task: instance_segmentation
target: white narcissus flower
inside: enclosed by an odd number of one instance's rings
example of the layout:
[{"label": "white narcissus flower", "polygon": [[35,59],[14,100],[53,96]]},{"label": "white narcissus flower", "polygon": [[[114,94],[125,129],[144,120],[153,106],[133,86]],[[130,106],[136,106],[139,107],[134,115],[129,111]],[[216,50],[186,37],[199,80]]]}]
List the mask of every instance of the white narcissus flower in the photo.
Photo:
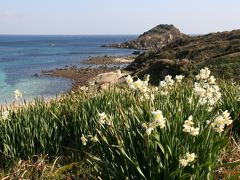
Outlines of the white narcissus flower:
[{"label": "white narcissus flower", "polygon": [[170,86],[172,86],[174,83],[174,79],[173,81],[172,76],[168,75],[166,76],[165,77],[165,82]]},{"label": "white narcissus flower", "polygon": [[20,98],[22,98],[22,94],[19,89],[17,89],[14,91],[15,95],[15,99],[18,100]]},{"label": "white narcissus flower", "polygon": [[197,136],[199,133],[200,128],[194,128],[193,126],[194,124],[192,120],[193,119],[192,115],[190,116],[189,116],[188,120],[185,120],[183,125],[184,129],[183,127],[183,132],[186,132],[193,136]]},{"label": "white narcissus flower", "polygon": [[150,75],[148,75],[150,74],[146,75],[144,82],[146,83],[147,86],[150,79]]},{"label": "white narcissus flower", "polygon": [[101,112],[103,113],[99,113],[99,123],[103,125],[106,123],[107,114],[106,116],[105,112]]},{"label": "white narcissus flower", "polygon": [[209,80],[208,78],[208,83],[211,84],[215,84],[216,79],[215,78],[214,76],[210,76]]},{"label": "white narcissus flower", "polygon": [[207,80],[205,79],[209,78],[211,72],[210,71],[206,66],[205,68],[201,69],[199,75],[198,73],[198,77],[195,78],[200,78],[202,80]]},{"label": "white narcissus flower", "polygon": [[129,74],[125,79],[128,84],[132,84],[133,82],[133,80],[131,76]]},{"label": "white narcissus flower", "polygon": [[183,132],[187,132],[190,133],[191,131],[191,126],[190,126],[186,124],[183,125],[184,129],[183,127]]},{"label": "white narcissus flower", "polygon": [[146,134],[149,135],[150,135],[153,130],[153,128],[149,127],[151,128],[147,128],[146,130]]},{"label": "white narcissus flower", "polygon": [[223,116],[221,115],[219,116],[217,116],[214,122],[215,124],[220,125],[225,125],[225,120]]},{"label": "white narcissus flower", "polygon": [[222,115],[218,115],[215,119],[211,125],[216,132],[220,133],[224,131],[225,124],[227,126],[229,126],[231,123],[232,125],[233,120],[231,120],[230,113],[229,114],[227,110],[223,112]]},{"label": "white narcissus flower", "polygon": [[162,119],[163,118],[163,114],[161,110],[155,110],[157,111],[153,111],[152,113],[154,117],[155,121],[157,119]]},{"label": "white narcissus flower", "polygon": [[165,127],[166,125],[165,124],[165,120],[163,119],[156,119],[155,121],[156,125],[160,127],[161,129]]},{"label": "white narcissus flower", "polygon": [[183,75],[176,75],[176,77],[175,78],[178,83],[180,83],[184,77]]},{"label": "white narcissus flower", "polygon": [[210,112],[213,110],[213,107],[209,106],[211,107],[208,107],[207,111]]},{"label": "white narcissus flower", "polygon": [[104,120],[107,116],[105,112],[101,112],[103,113],[99,113],[99,117],[102,118],[104,118]]},{"label": "white narcissus flower", "polygon": [[144,86],[143,80],[142,82],[139,78],[138,80],[133,82],[133,85],[138,89],[141,91]]},{"label": "white narcissus flower", "polygon": [[96,135],[92,137],[91,141],[95,143],[99,141],[97,137],[97,135]]},{"label": "white narcissus flower", "polygon": [[184,124],[190,126],[194,125],[193,120],[192,122],[193,118],[192,115],[190,115],[187,120],[184,121]]},{"label": "white narcissus flower", "polygon": [[159,86],[159,88],[161,95],[168,95],[169,93],[170,92],[171,92],[172,87],[174,84],[174,79],[173,81],[172,76],[169,75],[164,77],[166,78],[162,81],[160,81]]},{"label": "white narcissus flower", "polygon": [[160,89],[158,87],[154,87],[153,91],[156,92]]},{"label": "white narcissus flower", "polygon": [[227,119],[230,117],[230,112],[229,114],[228,110],[227,110],[222,113],[224,118]]},{"label": "white narcissus flower", "polygon": [[209,125],[211,122],[212,121],[208,120],[205,122]]},{"label": "white narcissus flower", "polygon": [[209,98],[209,102],[208,100],[210,107],[214,105],[215,103],[215,99],[211,98]]},{"label": "white narcissus flower", "polygon": [[185,156],[186,157],[179,160],[180,165],[184,167],[190,165],[188,164],[192,162],[196,159],[197,155],[196,157],[195,153],[191,153],[191,155],[188,151]]},{"label": "white narcissus flower", "polygon": [[222,113],[222,114],[225,120],[225,123],[228,127],[231,123],[232,125],[233,120],[231,120],[230,113],[229,114],[228,110],[227,110]]},{"label": "white narcissus flower", "polygon": [[163,116],[162,111],[158,110],[154,111],[152,113],[154,117],[154,120],[147,125],[146,123],[143,123],[142,126],[145,130],[146,128],[146,134],[148,135],[152,134],[150,133],[155,129],[153,128],[160,127],[161,129],[164,128],[166,125],[166,121],[164,117]]},{"label": "white narcissus flower", "polygon": [[180,159],[179,161],[181,166],[185,167],[186,166],[187,166],[189,162],[187,161],[189,160],[184,159]]},{"label": "white narcissus flower", "polygon": [[83,146],[86,146],[87,142],[87,140],[84,135],[85,134],[82,134],[81,139]]},{"label": "white narcissus flower", "polygon": [[194,161],[196,157],[195,153],[191,153],[190,155],[190,153],[186,153],[186,157],[188,162],[193,162]]},{"label": "white narcissus flower", "polygon": [[150,100],[153,101],[155,100],[155,98],[154,94],[150,94]]},{"label": "white narcissus flower", "polygon": [[152,112],[152,113],[154,117],[154,121],[150,124],[154,124],[151,126],[159,126],[161,129],[165,127],[165,122],[166,124],[165,119],[163,116],[163,115],[162,111],[158,110],[155,111]]},{"label": "white narcissus flower", "polygon": [[145,100],[151,99],[150,98],[150,96],[146,93],[144,93],[143,96]]},{"label": "white narcissus flower", "polygon": [[140,96],[139,100],[142,101],[144,101],[144,96]]},{"label": "white narcissus flower", "polygon": [[216,126],[218,127],[214,127],[214,130],[219,133],[223,132],[224,130],[224,126]]},{"label": "white narcissus flower", "polygon": [[190,134],[193,136],[197,136],[199,133],[200,128],[196,128],[192,127],[191,128]]},{"label": "white narcissus flower", "polygon": [[149,100],[150,98],[150,90],[148,86],[148,82],[150,77],[149,75],[145,77],[147,78],[145,79],[147,80],[143,81],[139,79],[135,81],[134,82],[132,78],[129,74],[125,79],[128,84],[128,86],[132,89],[136,91],[139,91],[141,93],[140,96],[140,101]]},{"label": "white narcissus flower", "polygon": [[6,110],[2,112],[2,119],[5,120],[7,119],[9,115],[9,111],[7,110]]},{"label": "white narcissus flower", "polygon": [[143,129],[147,129],[147,125],[148,124],[144,123],[141,125]]},{"label": "white narcissus flower", "polygon": [[214,89],[210,87],[210,89],[209,87],[206,91],[206,96],[211,98],[212,97],[215,90]]},{"label": "white narcissus flower", "polygon": [[162,88],[167,86],[167,83],[164,81],[160,81],[159,86],[162,87]]}]

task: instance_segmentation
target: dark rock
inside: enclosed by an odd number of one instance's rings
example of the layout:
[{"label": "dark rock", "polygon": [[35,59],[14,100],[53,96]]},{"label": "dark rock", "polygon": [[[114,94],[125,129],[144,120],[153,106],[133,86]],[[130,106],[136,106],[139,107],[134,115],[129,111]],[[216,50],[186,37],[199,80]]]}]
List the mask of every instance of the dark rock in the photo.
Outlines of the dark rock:
[{"label": "dark rock", "polygon": [[131,54],[136,55],[140,55],[141,53],[141,51],[135,51]]},{"label": "dark rock", "polygon": [[35,77],[39,77],[40,75],[37,73],[34,74]]}]

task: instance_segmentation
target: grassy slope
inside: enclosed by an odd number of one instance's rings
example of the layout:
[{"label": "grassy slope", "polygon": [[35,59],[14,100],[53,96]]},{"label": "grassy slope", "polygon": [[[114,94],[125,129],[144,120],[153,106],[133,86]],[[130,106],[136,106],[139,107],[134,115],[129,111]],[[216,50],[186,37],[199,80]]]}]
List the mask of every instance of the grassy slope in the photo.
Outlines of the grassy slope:
[{"label": "grassy slope", "polygon": [[151,74],[156,79],[153,83],[157,84],[157,79],[163,79],[165,75],[169,74],[173,75],[180,74],[191,75],[198,71],[201,67],[207,66],[220,78],[239,80],[240,64],[239,65],[240,54],[239,56],[240,48],[240,30],[234,30],[234,31],[218,33],[213,33],[201,36],[193,37],[188,37],[180,39],[157,51],[150,51],[143,54],[137,57],[135,61],[128,66],[127,69],[133,71],[137,76],[141,77],[145,74]]},{"label": "grassy slope", "polygon": [[231,53],[233,54],[226,55],[221,57],[210,59],[201,63],[197,64],[193,69],[193,70],[195,73],[199,71],[201,68],[206,67],[206,66],[210,68],[213,74],[217,77],[224,79],[240,82],[240,53]]}]

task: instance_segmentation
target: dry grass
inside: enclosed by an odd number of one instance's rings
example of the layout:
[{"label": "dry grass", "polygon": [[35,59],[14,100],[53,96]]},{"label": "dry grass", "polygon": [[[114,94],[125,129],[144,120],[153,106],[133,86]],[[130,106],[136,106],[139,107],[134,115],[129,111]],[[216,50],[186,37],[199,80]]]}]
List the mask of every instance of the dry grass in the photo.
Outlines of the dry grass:
[{"label": "dry grass", "polygon": [[[220,161],[223,166],[218,168],[216,172],[216,176],[215,179],[240,179],[240,139],[236,139],[235,137],[231,137],[229,141],[229,144],[224,151],[222,151],[221,157]],[[224,164],[228,164],[230,166],[224,166]]]}]

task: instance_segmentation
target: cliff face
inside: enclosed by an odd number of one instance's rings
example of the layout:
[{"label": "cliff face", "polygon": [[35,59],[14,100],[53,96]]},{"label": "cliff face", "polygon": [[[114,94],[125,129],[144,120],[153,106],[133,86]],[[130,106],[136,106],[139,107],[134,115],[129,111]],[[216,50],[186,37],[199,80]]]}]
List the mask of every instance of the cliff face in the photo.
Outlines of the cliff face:
[{"label": "cliff face", "polygon": [[103,45],[103,47],[125,48],[138,49],[160,49],[164,47],[174,41],[178,39],[187,37],[187,35],[182,34],[177,28],[172,25],[165,25],[161,24],[163,25],[159,25],[146,32],[141,35],[135,40],[130,41],[119,44],[117,44]]},{"label": "cliff face", "polygon": [[[207,62],[207,66],[212,67],[216,70],[221,68],[221,76],[235,77],[234,72],[240,72],[240,30],[234,30],[229,32],[224,32],[210,33],[210,34],[193,37],[187,37],[178,39],[172,42],[159,50],[149,51],[138,56],[133,63],[132,63],[125,69],[129,70],[134,71],[136,75],[141,76],[148,73],[157,78],[158,80],[163,78],[167,74],[173,75],[182,73],[186,75],[190,74],[190,72],[194,72],[194,68],[203,66]],[[229,74],[229,69],[235,71]],[[215,75],[219,75],[219,73]]]}]

